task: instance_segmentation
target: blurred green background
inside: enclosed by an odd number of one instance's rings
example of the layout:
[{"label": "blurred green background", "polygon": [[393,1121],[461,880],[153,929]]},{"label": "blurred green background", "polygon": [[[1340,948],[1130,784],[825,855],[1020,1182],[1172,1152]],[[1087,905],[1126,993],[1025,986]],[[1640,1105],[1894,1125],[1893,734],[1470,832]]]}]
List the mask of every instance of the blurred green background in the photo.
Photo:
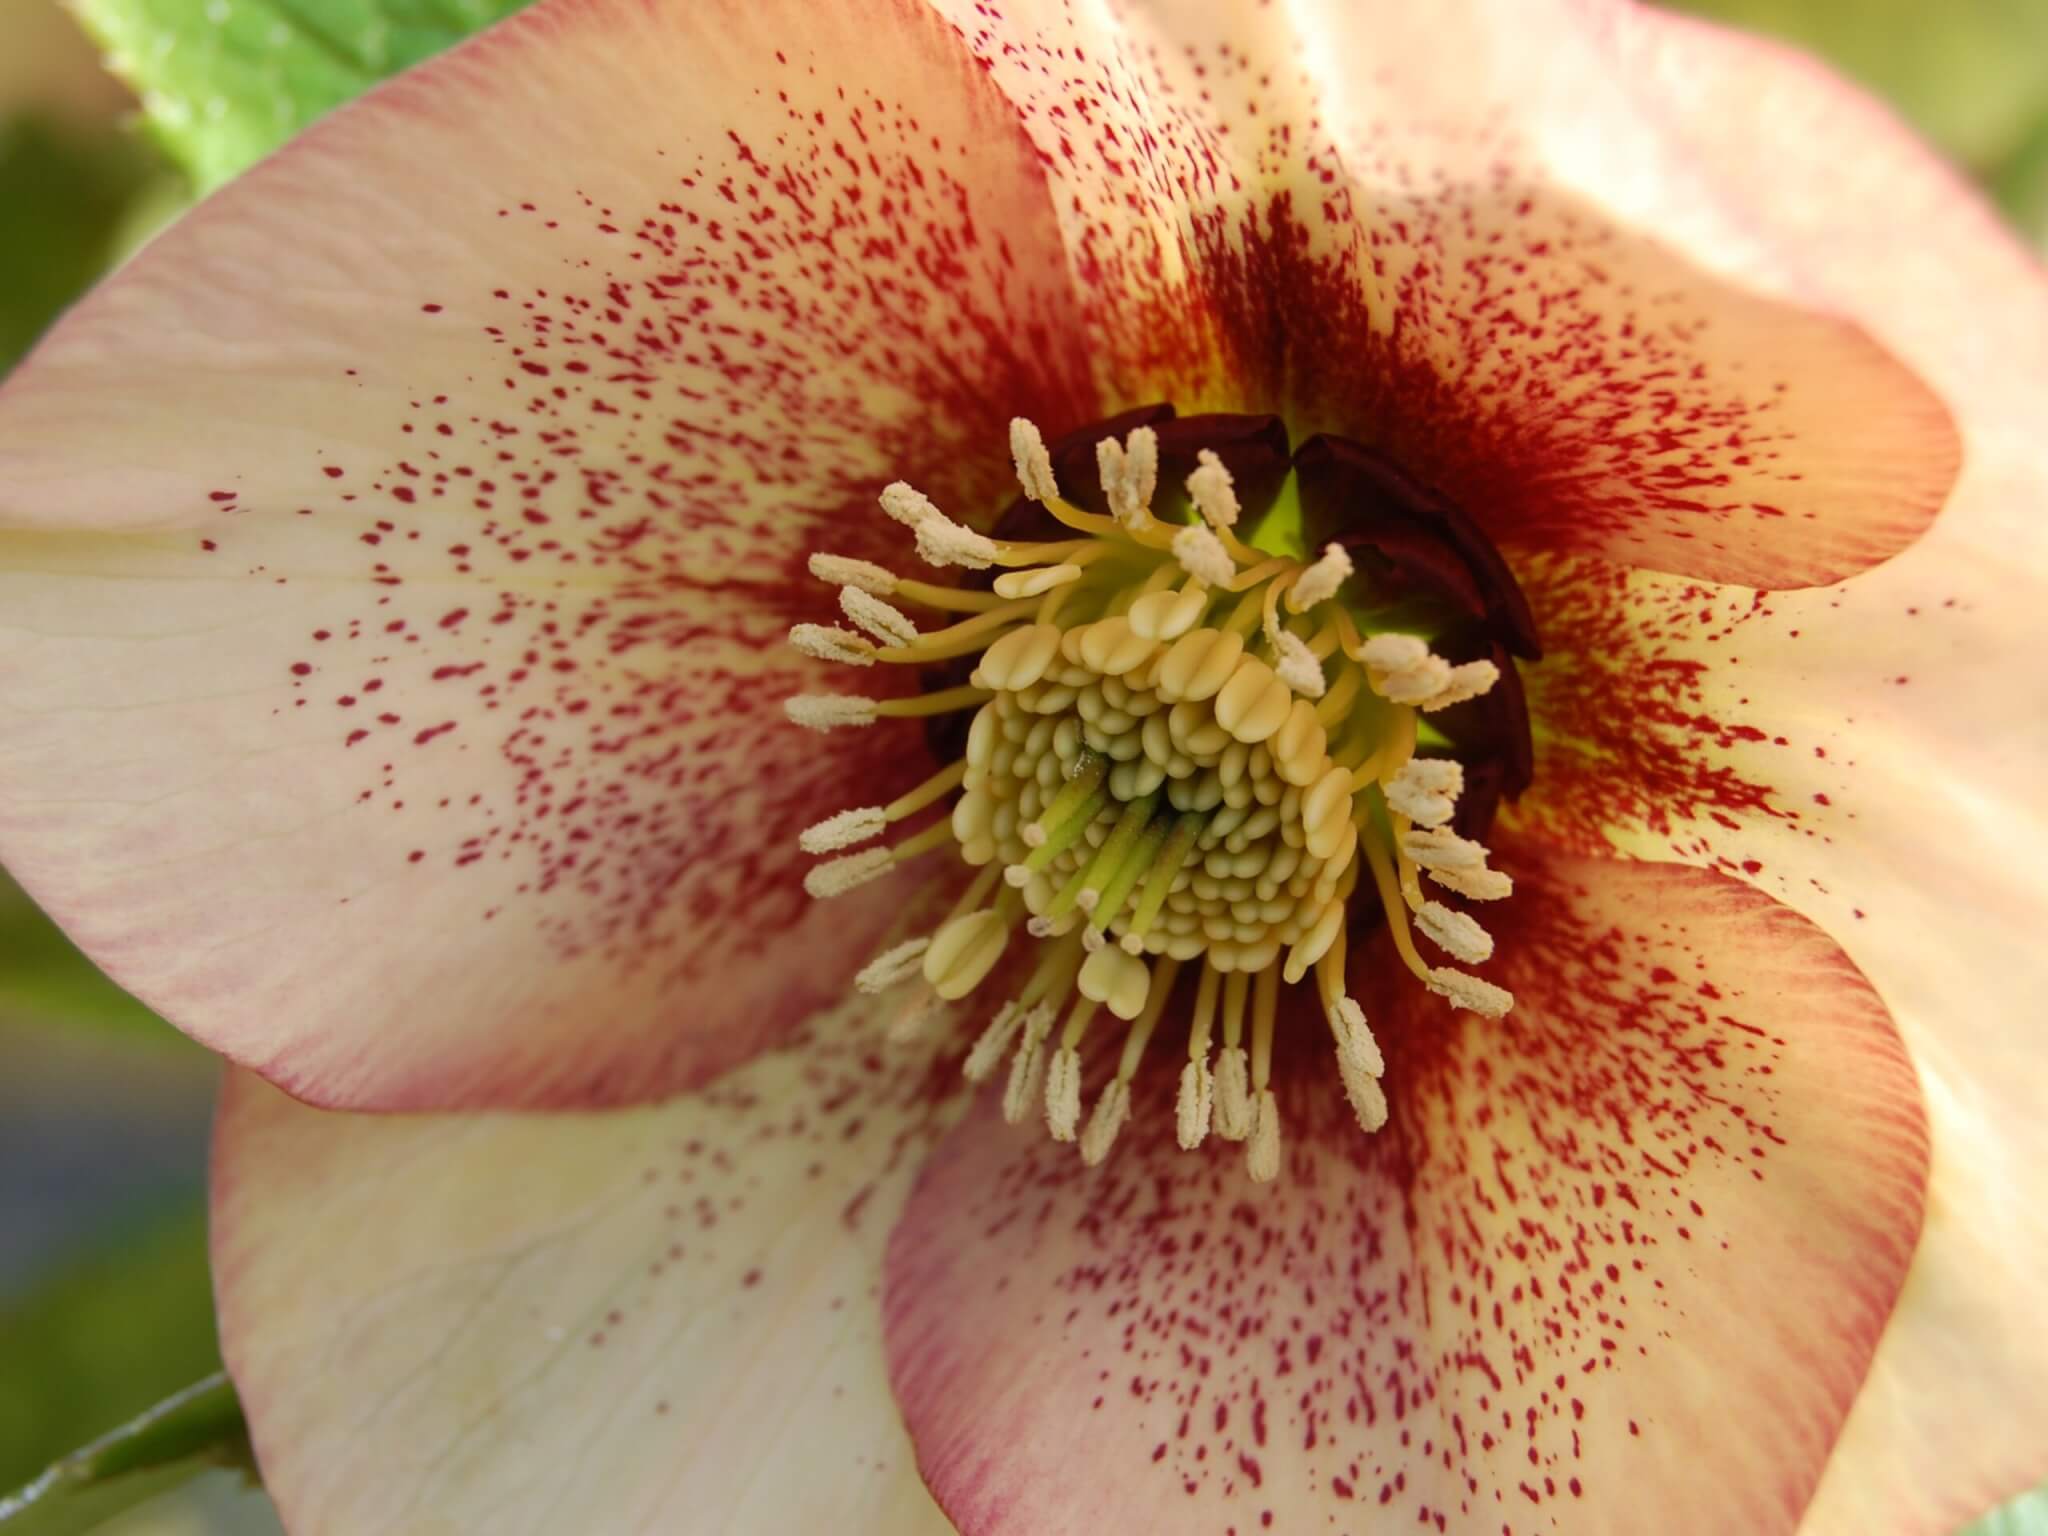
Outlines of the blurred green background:
[{"label": "blurred green background", "polygon": [[[17,889],[0,877],[0,1274],[0,1493],[218,1366],[204,1251],[203,1167],[216,1064],[95,972]],[[515,7],[517,0],[78,0],[78,19],[49,0],[0,0],[0,374],[13,364],[58,311],[190,202],[336,103]],[[1800,43],[1892,99],[1932,140],[1984,186],[2028,240],[2048,247],[2048,0],[1712,0],[1685,8]],[[211,1472],[97,1525],[90,1514],[0,1509],[0,1536],[47,1536],[88,1528],[131,1536],[277,1532],[264,1500],[232,1472]],[[1974,1527],[1972,1536],[2048,1536],[2048,1490]]]}]

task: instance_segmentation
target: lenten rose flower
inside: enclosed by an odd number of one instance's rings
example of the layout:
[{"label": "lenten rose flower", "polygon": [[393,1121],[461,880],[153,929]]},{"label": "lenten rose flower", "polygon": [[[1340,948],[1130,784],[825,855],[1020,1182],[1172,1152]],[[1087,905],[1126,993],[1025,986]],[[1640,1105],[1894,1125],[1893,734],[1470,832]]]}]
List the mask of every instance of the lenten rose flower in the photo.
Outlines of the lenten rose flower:
[{"label": "lenten rose flower", "polygon": [[2041,1474],[2043,1216],[2023,1185],[2048,1149],[2038,1101],[2044,682],[2027,649],[2042,582],[2048,291],[1987,213],[1867,100],[1771,47],[1611,4],[1446,4],[544,3],[334,117],[195,212],[69,318],[0,396],[0,853],[110,972],[232,1062],[217,1144],[215,1251],[224,1341],[268,1483],[292,1531],[645,1530],[1616,1531],[1940,1531]]}]

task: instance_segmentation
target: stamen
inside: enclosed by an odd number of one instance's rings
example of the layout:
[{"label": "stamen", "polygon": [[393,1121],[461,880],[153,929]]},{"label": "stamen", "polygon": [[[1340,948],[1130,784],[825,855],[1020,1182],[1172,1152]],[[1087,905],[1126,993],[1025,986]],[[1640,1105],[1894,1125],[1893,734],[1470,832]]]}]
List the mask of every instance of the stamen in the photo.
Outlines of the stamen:
[{"label": "stamen", "polygon": [[856,975],[856,990],[872,996],[887,990],[918,972],[920,961],[931,941],[926,937],[918,937],[896,945],[873,960]]},{"label": "stamen", "polygon": [[1043,1046],[1054,1018],[1052,1008],[1042,1004],[1027,1014],[1012,1065],[1002,1107],[1005,1121],[1014,1125],[1022,1122],[1036,1097],[1044,1064]]},{"label": "stamen", "polygon": [[935,505],[922,493],[904,482],[896,481],[885,487],[879,499],[882,510],[895,521],[913,530],[934,519],[945,520]]},{"label": "stamen", "polygon": [[1006,1002],[975,1042],[963,1064],[963,1075],[969,1082],[979,1084],[991,1077],[1019,1027],[1024,1023],[1028,1010],[1015,1001]]},{"label": "stamen", "polygon": [[886,601],[857,586],[848,585],[840,589],[840,606],[849,619],[885,645],[906,646],[913,644],[920,638],[920,632],[909,618]]},{"label": "stamen", "polygon": [[877,718],[877,701],[864,697],[840,695],[796,695],[785,701],[785,714],[794,724],[822,732],[842,727],[868,726]]},{"label": "stamen", "polygon": [[1156,433],[1149,427],[1134,427],[1121,447],[1110,437],[1097,443],[1097,456],[1101,482],[1113,516],[1126,528],[1138,527],[1148,520],[1150,505],[1157,486],[1158,454]]},{"label": "stamen", "polygon": [[1079,1127],[1081,1106],[1080,1084],[1081,1066],[1077,1050],[1064,1046],[1053,1053],[1047,1068],[1045,1112],[1047,1127],[1052,1139],[1058,1142],[1071,1142],[1076,1139]]},{"label": "stamen", "polygon": [[1383,786],[1389,808],[1421,827],[1439,827],[1450,821],[1455,812],[1455,802],[1463,788],[1463,769],[1455,759],[1412,758]]},{"label": "stamen", "polygon": [[1252,1131],[1255,1109],[1251,1096],[1247,1054],[1241,1044],[1249,976],[1241,970],[1233,970],[1225,976],[1223,1009],[1224,1047],[1219,1053],[1215,1077],[1214,1132],[1231,1141],[1244,1141]]},{"label": "stamen", "polygon": [[817,899],[827,899],[844,894],[876,878],[895,863],[891,850],[884,848],[874,848],[812,867],[805,875],[804,885],[808,894]]},{"label": "stamen", "polygon": [[1428,981],[1431,991],[1448,999],[1457,1007],[1471,1011],[1489,1019],[1500,1019],[1510,1011],[1514,1000],[1511,993],[1480,978],[1445,967],[1438,967],[1429,972]]},{"label": "stamen", "polygon": [[1188,1060],[1181,1074],[1176,1101],[1176,1131],[1178,1143],[1185,1151],[1198,1147],[1211,1129],[1215,1082],[1208,1062],[1211,1028],[1217,1005],[1221,976],[1211,965],[1205,964],[1200,978],[1188,1042]]},{"label": "stamen", "polygon": [[867,639],[837,626],[825,626],[812,623],[801,623],[792,627],[788,637],[793,647],[800,653],[815,659],[864,666],[873,665],[876,659],[874,648]]},{"label": "stamen", "polygon": [[1010,445],[1017,477],[1025,496],[1033,502],[1044,503],[1057,499],[1059,494],[1050,457],[1039,430],[1028,418],[1016,417],[1009,423]]},{"label": "stamen", "polygon": [[885,830],[889,820],[886,810],[880,807],[866,807],[841,812],[818,823],[802,832],[798,840],[802,851],[815,855],[834,852],[870,840]]},{"label": "stamen", "polygon": [[1187,477],[1186,488],[1194,504],[1204,519],[1213,529],[1232,529],[1239,520],[1241,508],[1234,490],[1234,481],[1228,469],[1211,449],[1202,449],[1198,455],[1198,468]]},{"label": "stamen", "polygon": [[1499,677],[1498,667],[1492,661],[1482,659],[1465,663],[1450,669],[1448,681],[1437,692],[1421,702],[1420,707],[1424,712],[1432,712],[1482,696],[1493,688]]},{"label": "stamen", "polygon": [[1276,654],[1275,671],[1282,681],[1295,693],[1309,699],[1319,699],[1325,694],[1327,685],[1322,666],[1304,641],[1292,634],[1283,631],[1274,636]]},{"label": "stamen", "polygon": [[1091,1167],[1100,1165],[1106,1158],[1123,1126],[1129,1119],[1131,1107],[1130,1084],[1120,1077],[1108,1083],[1098,1100],[1080,1140],[1080,1150],[1084,1164]]},{"label": "stamen", "polygon": [[1423,904],[1414,914],[1417,927],[1454,958],[1469,964],[1481,964],[1491,958],[1495,946],[1491,937],[1469,914],[1455,911],[1432,900]]},{"label": "stamen", "polygon": [[1189,576],[1212,587],[1227,586],[1236,575],[1236,567],[1218,537],[1207,526],[1187,525],[1173,535],[1171,549],[1174,558]]},{"label": "stamen", "polygon": [[1259,1092],[1256,1103],[1254,1124],[1248,1149],[1247,1166],[1250,1179],[1256,1183],[1267,1183],[1276,1178],[1280,1169],[1280,1140],[1279,1117],[1276,1094],[1269,1088]]},{"label": "stamen", "polygon": [[882,597],[892,596],[898,584],[898,578],[885,568],[864,560],[817,552],[808,557],[808,568],[811,575],[826,583],[838,586],[852,586]]},{"label": "stamen", "polygon": [[1343,585],[1354,573],[1353,563],[1347,551],[1340,544],[1330,543],[1325,546],[1322,556],[1295,580],[1285,596],[1289,612],[1299,613],[1336,596]]},{"label": "stamen", "polygon": [[998,562],[1001,551],[991,539],[935,514],[916,526],[916,550],[921,559],[937,567],[958,566],[969,569],[985,569]]},{"label": "stamen", "polygon": [[921,962],[925,978],[940,998],[953,1002],[974,990],[994,967],[1006,947],[1016,911],[1015,898],[1006,892],[994,907],[971,912],[950,920],[933,936]]}]

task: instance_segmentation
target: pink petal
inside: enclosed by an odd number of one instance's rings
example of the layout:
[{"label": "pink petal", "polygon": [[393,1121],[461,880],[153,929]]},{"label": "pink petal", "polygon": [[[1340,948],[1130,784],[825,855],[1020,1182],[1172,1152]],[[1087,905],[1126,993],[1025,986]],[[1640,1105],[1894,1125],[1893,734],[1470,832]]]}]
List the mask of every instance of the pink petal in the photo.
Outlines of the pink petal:
[{"label": "pink petal", "polygon": [[308,1110],[244,1072],[230,1078],[216,1143],[214,1257],[225,1353],[247,1409],[266,1485],[296,1536],[385,1536],[393,1531],[841,1531],[936,1536],[951,1532],[920,1483],[883,1373],[877,1296],[883,1239],[933,1127],[924,1051],[891,1047],[885,1064],[858,1030],[841,1029],[800,1049],[761,1057],[712,1091],[657,1107],[598,1114],[375,1116]]},{"label": "pink petal", "polygon": [[1398,985],[1365,1002],[1384,1047],[1397,1118],[1374,1140],[1356,1130],[1317,1041],[1291,1085],[1281,1182],[1247,1185],[1237,1157],[1178,1154],[1163,1127],[1170,1089],[1160,1080],[1099,1175],[1033,1134],[1006,1135],[987,1112],[955,1131],[921,1178],[889,1247],[885,1299],[889,1364],[927,1482],[967,1536],[1093,1529],[1152,1532],[1426,1528],[1523,1532],[1638,1529],[1645,1510],[1668,1532],[1791,1532],[1807,1502],[1893,1304],[1920,1223],[1926,1144],[1913,1071],[1877,998],[1820,931],[1739,884],[1700,870],[1587,859],[1536,867],[1518,850],[1517,930],[1503,934],[1498,979],[1519,993],[1509,1019],[1489,1025]]},{"label": "pink petal", "polygon": [[[1098,9],[1022,0],[999,7],[949,0],[943,5],[1019,108],[1048,165],[1097,359],[1117,396],[1285,411],[1298,433],[1330,429],[1366,439],[1454,497],[1503,544],[1580,552],[1705,578],[1783,587],[1831,581],[1896,553],[1927,527],[1957,471],[1956,436],[1940,401],[1866,336],[1860,309],[1831,305],[1810,281],[1804,231],[1702,177],[1686,138],[1715,126],[1632,84],[1619,48],[1620,6],[1485,0],[1418,7],[1395,0],[1279,8],[1210,3],[1138,5],[1120,22]],[[1773,157],[1757,149],[1746,177],[1769,180]]]},{"label": "pink petal", "polygon": [[[1687,120],[1721,125],[1689,142],[1707,173],[1765,204],[1767,217],[1801,233],[1820,283],[1953,404],[1964,434],[1965,473],[1931,534],[1899,560],[1832,595],[1777,594],[1722,647],[1742,658],[1712,707],[1743,697],[1797,727],[1788,751],[1773,753],[1769,738],[1730,751],[1736,770],[1778,783],[1777,815],[1694,832],[1708,856],[1755,862],[1757,878],[1829,926],[1891,1004],[1928,1087],[1934,1147],[1928,1226],[1904,1294],[1808,1520],[1813,1536],[1882,1530],[1937,1536],[2048,1475],[2048,1340],[2038,1323],[2048,1292],[2048,1213],[2027,1197],[2048,1157],[2038,999],[2048,994],[2040,921],[2048,905],[2048,814],[2041,808],[2039,764],[2048,760],[2048,678],[2040,668],[2039,614],[2048,590],[2048,452],[2048,289],[2039,262],[1880,105],[1827,83],[1813,63],[1758,42],[1645,16],[1634,43],[1643,90],[1680,102]],[[1775,156],[1771,178],[1744,178],[1742,166],[1765,151]]]},{"label": "pink petal", "polygon": [[828,747],[783,721],[783,695],[865,682],[800,661],[781,644],[790,620],[831,614],[831,593],[802,578],[806,548],[903,560],[874,494],[898,473],[963,509],[1007,499],[1006,417],[1090,410],[1081,356],[1042,345],[1066,292],[1042,179],[1006,107],[941,24],[908,6],[658,7],[585,0],[542,7],[337,116],[173,229],[67,321],[0,398],[0,660],[0,853],[114,976],[198,1036],[302,1097],[337,1106],[611,1103],[659,1097],[730,1063],[832,996],[871,949],[890,903],[825,913],[801,896],[795,833],[823,812],[882,799],[927,771],[878,732]]}]

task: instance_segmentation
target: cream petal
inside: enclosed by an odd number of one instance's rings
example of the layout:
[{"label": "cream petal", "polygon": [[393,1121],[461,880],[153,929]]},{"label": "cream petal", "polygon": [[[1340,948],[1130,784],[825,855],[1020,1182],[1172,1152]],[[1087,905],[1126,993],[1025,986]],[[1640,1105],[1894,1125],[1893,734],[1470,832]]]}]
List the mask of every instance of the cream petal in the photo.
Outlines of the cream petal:
[{"label": "cream petal", "polygon": [[885,1275],[886,1352],[920,1464],[940,1503],[968,1536],[1074,1531],[1389,1529],[1639,1532],[1647,1508],[1668,1532],[1791,1532],[1799,1519],[1892,1307],[1919,1229],[1927,1143],[1912,1067],[1874,994],[1822,932],[1743,884],[1706,871],[1603,859],[1542,861],[1519,851],[1518,888],[1493,972],[1518,995],[1505,1021],[1452,1013],[1372,955],[1353,974],[1384,1052],[1394,1123],[1367,1139],[1342,1099],[1319,1018],[1292,1018],[1310,1037],[1283,1065],[1283,1172],[1272,1186],[1248,1184],[1236,1148],[1181,1154],[1168,1134],[1171,1070],[1152,1073],[1113,1155],[1095,1172],[1035,1133],[1005,1131],[988,1105],[935,1152],[891,1240]]},{"label": "cream petal", "polygon": [[940,22],[910,6],[781,3],[738,9],[580,1],[540,7],[342,111],[182,221],[71,315],[0,397],[0,633],[0,855],[99,962],[172,1020],[301,1097],[339,1106],[551,1105],[649,1100],[704,1078],[833,995],[878,940],[890,902],[827,913],[806,904],[795,836],[822,812],[885,799],[927,771],[881,733],[824,747],[783,720],[781,698],[834,683],[781,643],[791,619],[826,617],[832,596],[803,575],[808,547],[901,560],[875,493],[902,473],[964,516],[1007,499],[1009,415],[1067,412],[1080,360],[1044,345],[1066,289],[1042,178],[1003,101]]}]

